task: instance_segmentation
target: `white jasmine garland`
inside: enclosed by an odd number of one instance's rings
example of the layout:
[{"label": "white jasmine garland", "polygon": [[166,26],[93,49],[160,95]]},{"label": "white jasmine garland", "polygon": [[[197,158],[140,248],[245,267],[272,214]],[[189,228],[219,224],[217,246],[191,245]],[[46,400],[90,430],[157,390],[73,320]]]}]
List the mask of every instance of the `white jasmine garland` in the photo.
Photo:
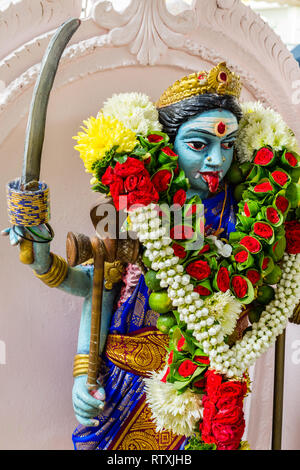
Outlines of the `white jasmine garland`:
[{"label": "white jasmine garland", "polygon": [[[158,278],[161,279],[162,287],[168,287],[168,293],[173,305],[178,310],[181,321],[185,322],[195,337],[202,345],[205,353],[209,355],[211,367],[228,378],[239,377],[275,342],[276,338],[284,329],[300,298],[300,255],[284,255],[282,270],[283,274],[276,291],[274,300],[267,305],[258,322],[252,325],[252,331],[247,332],[242,339],[231,348],[224,342],[225,331],[231,329],[238,312],[238,299],[234,304],[225,292],[224,296],[215,294],[223,311],[218,313],[218,319],[214,313],[214,307],[208,302],[202,300],[197,292],[193,292],[193,286],[190,282],[190,278],[179,263],[179,258],[171,254],[165,254],[152,263],[152,269],[158,271]],[[156,206],[152,205],[139,209],[139,214],[143,213],[143,220],[148,220],[158,218],[158,213],[152,209]],[[172,241],[169,237],[164,237],[164,232],[159,230],[155,231],[155,237],[150,236],[154,233],[149,230],[149,241],[164,240],[164,244],[170,245]],[[140,236],[137,215],[134,211],[131,215],[132,222],[137,224],[137,235]],[[148,245],[146,240],[146,245],[150,253],[154,250],[153,243]],[[170,265],[175,272],[177,276],[170,275]]]},{"label": "white jasmine garland", "polygon": [[289,151],[299,153],[299,147],[296,138],[291,130],[283,120],[280,114],[270,108],[266,108],[259,102],[249,102],[241,105],[244,115],[239,124],[239,130],[236,142],[236,147],[238,154],[239,162],[252,161],[254,152],[265,146],[271,146],[276,152],[285,148]]},{"label": "white jasmine garland", "polygon": [[159,122],[158,117],[158,112],[153,104],[147,95],[140,93],[132,92],[134,93],[125,93],[115,94],[105,102],[101,111],[104,115],[112,117],[123,123],[127,127],[137,134],[145,136],[148,134],[154,133],[162,130],[162,126]]},{"label": "white jasmine garland", "polygon": [[176,434],[188,437],[194,434],[196,425],[202,417],[202,396],[187,390],[180,395],[173,384],[160,382],[166,371],[166,369],[161,372],[153,372],[150,378],[144,379],[146,394],[146,400],[150,407],[152,415],[158,431],[171,431]]}]

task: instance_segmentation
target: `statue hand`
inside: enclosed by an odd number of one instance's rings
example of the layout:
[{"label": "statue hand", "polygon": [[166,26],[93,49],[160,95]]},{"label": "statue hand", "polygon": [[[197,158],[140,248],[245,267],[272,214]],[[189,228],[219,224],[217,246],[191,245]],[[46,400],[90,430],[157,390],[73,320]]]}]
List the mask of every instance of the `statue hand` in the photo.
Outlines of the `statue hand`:
[{"label": "statue hand", "polygon": [[[49,237],[49,232],[45,225],[41,225],[28,228],[21,226],[15,226],[8,228],[4,229],[1,234],[9,237],[10,243],[13,246],[19,246],[20,250],[19,258],[22,263],[32,265],[35,263],[35,267],[38,267],[40,263],[38,263],[39,259],[43,257],[43,261],[48,258],[49,254],[49,243],[34,243],[34,240],[38,242],[42,240],[47,240]],[[25,237],[33,241],[26,240],[21,237]]]},{"label": "statue hand", "polygon": [[100,414],[104,407],[105,393],[104,389],[100,386],[98,389],[92,396],[88,390],[86,385],[87,379],[87,375],[83,375],[75,378],[72,393],[73,408],[75,413],[76,418],[81,424],[85,426],[94,427],[99,425],[99,421],[95,418]]}]

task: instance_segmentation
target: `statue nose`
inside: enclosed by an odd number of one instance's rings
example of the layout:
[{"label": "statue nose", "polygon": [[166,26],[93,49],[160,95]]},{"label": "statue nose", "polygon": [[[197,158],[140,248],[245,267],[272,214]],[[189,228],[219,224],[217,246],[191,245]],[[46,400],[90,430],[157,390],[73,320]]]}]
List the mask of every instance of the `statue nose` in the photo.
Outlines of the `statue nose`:
[{"label": "statue nose", "polygon": [[222,157],[217,155],[213,155],[215,156],[208,156],[206,160],[208,165],[210,166],[217,167],[221,167],[222,163]]}]

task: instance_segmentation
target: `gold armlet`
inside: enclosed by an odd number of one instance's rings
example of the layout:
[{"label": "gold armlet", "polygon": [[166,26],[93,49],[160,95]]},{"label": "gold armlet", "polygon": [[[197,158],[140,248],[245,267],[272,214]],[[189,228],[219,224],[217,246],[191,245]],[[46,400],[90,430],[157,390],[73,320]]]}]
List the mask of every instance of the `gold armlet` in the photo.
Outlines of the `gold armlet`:
[{"label": "gold armlet", "polygon": [[115,284],[121,280],[122,278],[123,273],[124,269],[124,264],[119,261],[115,261],[112,263],[105,262],[104,274],[105,284],[104,284],[106,289],[111,290]]},{"label": "gold armlet", "polygon": [[61,257],[57,255],[51,253],[52,259],[52,263],[50,269],[46,273],[41,275],[35,272],[36,277],[40,279],[43,282],[50,287],[58,287],[65,279],[68,273],[68,265],[66,261]]},{"label": "gold armlet", "polygon": [[[89,355],[87,354],[78,354],[74,356],[73,373],[73,377],[76,377],[89,374],[88,373],[89,361]],[[100,365],[100,358],[99,356],[97,366],[99,369]]]}]

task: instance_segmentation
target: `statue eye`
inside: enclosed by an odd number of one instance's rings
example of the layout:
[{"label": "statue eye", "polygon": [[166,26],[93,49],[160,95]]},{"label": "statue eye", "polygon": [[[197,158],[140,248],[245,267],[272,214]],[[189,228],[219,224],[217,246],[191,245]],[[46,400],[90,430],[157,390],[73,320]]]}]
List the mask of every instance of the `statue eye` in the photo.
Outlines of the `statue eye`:
[{"label": "statue eye", "polygon": [[198,141],[193,141],[195,142],[190,142],[186,144],[190,147],[190,148],[194,150],[199,151],[203,150],[206,146],[206,144],[202,142]]},{"label": "statue eye", "polygon": [[227,142],[220,144],[223,146],[221,147],[227,150],[233,148],[235,142],[233,141],[229,142]]}]

